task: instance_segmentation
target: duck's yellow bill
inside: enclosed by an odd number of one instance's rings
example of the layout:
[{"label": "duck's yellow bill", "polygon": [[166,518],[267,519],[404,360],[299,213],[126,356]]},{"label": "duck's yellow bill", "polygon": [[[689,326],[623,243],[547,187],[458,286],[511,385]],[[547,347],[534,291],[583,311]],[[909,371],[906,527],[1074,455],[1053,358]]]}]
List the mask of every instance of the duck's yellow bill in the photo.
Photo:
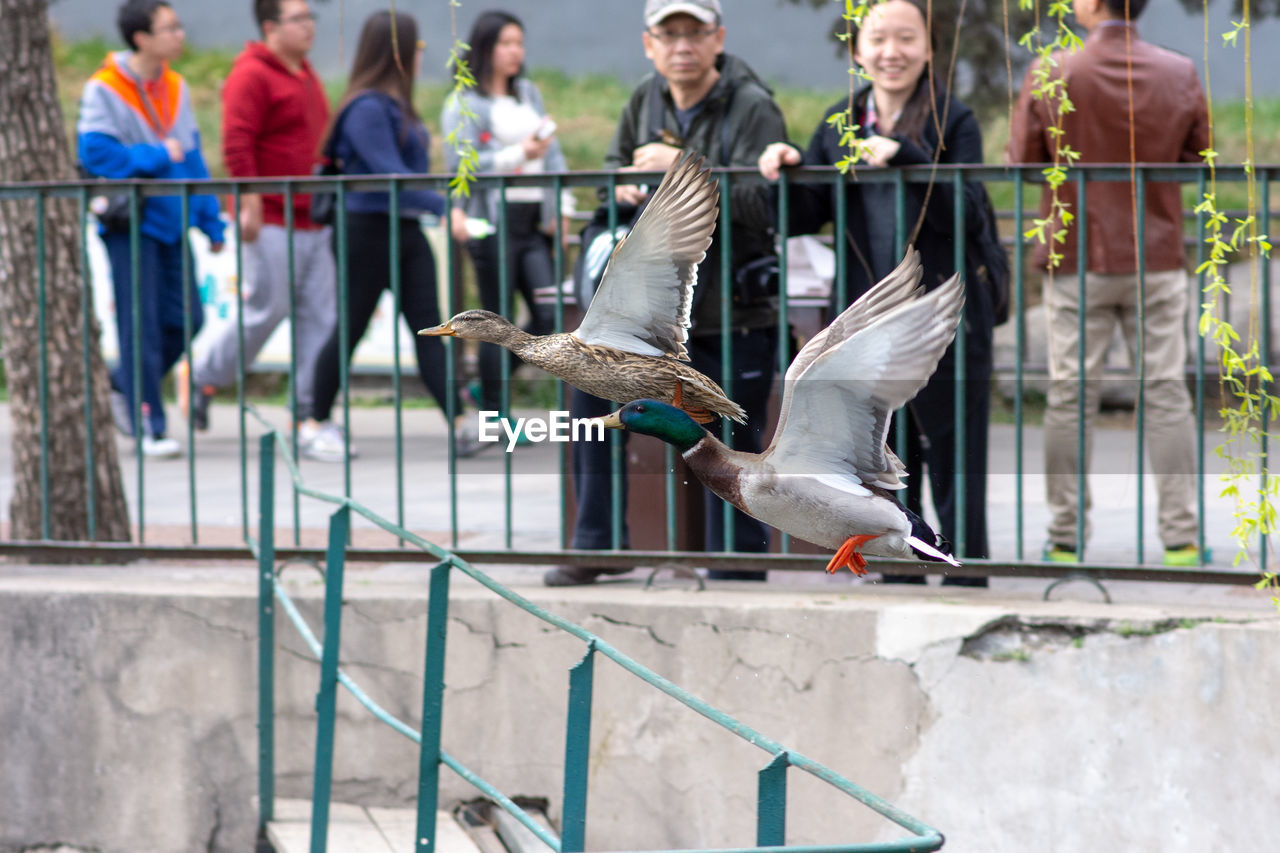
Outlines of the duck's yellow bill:
[{"label": "duck's yellow bill", "polygon": [[619,416],[621,410],[606,416],[595,419],[600,421],[605,428],[614,429],[626,429]]},{"label": "duck's yellow bill", "polygon": [[420,336],[457,336],[450,322],[446,323],[420,330],[416,333]]}]

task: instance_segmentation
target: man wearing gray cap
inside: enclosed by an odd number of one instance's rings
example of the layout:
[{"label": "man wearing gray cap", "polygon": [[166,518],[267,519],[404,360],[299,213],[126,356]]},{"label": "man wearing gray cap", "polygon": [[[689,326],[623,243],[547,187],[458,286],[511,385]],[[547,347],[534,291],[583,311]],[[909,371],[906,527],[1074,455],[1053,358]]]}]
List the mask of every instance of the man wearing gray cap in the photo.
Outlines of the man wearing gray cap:
[{"label": "man wearing gray cap", "polygon": [[[753,166],[767,144],[786,138],[784,118],[769,89],[742,59],[723,52],[726,35],[720,0],[646,0],[642,44],[655,69],[631,94],[605,158],[606,167],[626,171],[663,172],[686,147],[700,152],[711,166]],[[761,451],[778,344],[777,262],[765,188],[762,184],[731,185],[731,267],[729,273],[729,315],[722,317],[721,223],[697,275],[688,350],[694,367],[727,387],[732,382],[732,397],[748,412],[748,424],[734,428],[732,444],[737,450]],[[611,478],[608,443],[576,442],[573,447],[577,512],[572,547],[583,549],[612,548],[611,503],[615,496],[625,501],[625,470],[616,484]],[[735,510],[730,535],[725,536],[722,501],[706,491],[705,550],[765,551],[769,543],[768,527]],[[609,570],[563,566],[546,573],[545,583],[555,586],[590,583]],[[647,186],[622,184],[616,188],[620,222],[626,221],[648,197]],[[574,389],[572,404],[573,417],[602,416],[612,410],[609,403]],[[732,358],[726,370],[721,358],[721,325],[728,326]],[[711,573],[712,578],[763,579],[764,573]]]}]

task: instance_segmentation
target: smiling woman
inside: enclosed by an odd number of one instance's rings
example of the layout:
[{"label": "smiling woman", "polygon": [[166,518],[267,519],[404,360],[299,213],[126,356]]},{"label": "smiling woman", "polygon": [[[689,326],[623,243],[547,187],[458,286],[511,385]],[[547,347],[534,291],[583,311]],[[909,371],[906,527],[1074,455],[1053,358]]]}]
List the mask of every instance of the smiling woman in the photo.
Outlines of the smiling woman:
[{"label": "smiling woman", "polygon": [[[963,274],[967,298],[962,342],[948,347],[936,372],[909,407],[907,425],[908,508],[922,513],[921,476],[926,470],[943,535],[957,546],[958,557],[987,557],[986,463],[993,320],[992,300],[977,266],[977,252],[969,249]],[[869,166],[901,166],[982,161],[981,131],[972,110],[949,93],[933,72],[934,45],[930,43],[926,6],[917,0],[889,0],[871,9],[857,33],[854,56],[872,81],[853,97],[853,120],[865,137]],[[889,183],[849,182],[849,212],[846,236],[849,245],[848,296],[855,299],[896,266],[904,246],[913,242],[920,250],[926,288],[935,289],[955,272],[954,189],[948,180],[933,184],[911,183],[904,188],[904,234],[885,212],[895,210],[895,188]],[[758,162],[764,176],[775,179],[782,164],[830,165],[845,153],[837,130],[824,119],[803,153],[788,144],[769,145]],[[833,220],[835,208],[831,185],[797,185],[792,189],[789,227],[792,234],[814,233]],[[975,231],[984,221],[985,188],[972,180],[963,186],[964,222]],[[847,99],[832,105],[828,115],[843,114],[849,105]],[[985,579],[947,578],[948,583],[986,583]],[[919,582],[924,578],[886,576],[886,581]],[[957,380],[956,358],[963,359],[962,380]],[[964,470],[957,470],[957,457],[964,459]],[[832,304],[833,313],[846,306]]]}]

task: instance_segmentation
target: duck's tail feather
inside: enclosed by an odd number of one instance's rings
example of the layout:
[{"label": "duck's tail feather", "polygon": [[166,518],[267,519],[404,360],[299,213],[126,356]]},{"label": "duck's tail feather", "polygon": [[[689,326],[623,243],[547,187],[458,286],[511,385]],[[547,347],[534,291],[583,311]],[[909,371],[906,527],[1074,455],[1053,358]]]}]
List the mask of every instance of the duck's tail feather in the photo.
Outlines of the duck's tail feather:
[{"label": "duck's tail feather", "polygon": [[954,557],[947,553],[950,549],[950,543],[942,536],[935,533],[924,520],[908,509],[903,508],[911,523],[912,527],[911,535],[907,536],[905,540],[919,556],[928,561],[943,562],[958,567],[962,564]]},{"label": "duck's tail feather", "polygon": [[913,550],[925,560],[947,563],[958,568],[962,564],[956,559],[933,546],[914,536],[908,536],[905,541],[911,546]]}]

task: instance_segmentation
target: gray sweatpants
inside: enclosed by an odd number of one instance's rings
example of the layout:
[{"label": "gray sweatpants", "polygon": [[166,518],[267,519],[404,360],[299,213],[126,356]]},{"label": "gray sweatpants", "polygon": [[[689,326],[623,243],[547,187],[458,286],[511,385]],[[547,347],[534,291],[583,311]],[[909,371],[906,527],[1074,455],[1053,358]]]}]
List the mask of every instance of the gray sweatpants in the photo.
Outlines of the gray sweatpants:
[{"label": "gray sweatpants", "polygon": [[[309,417],[312,409],[314,365],[317,356],[336,326],[336,268],[330,244],[331,228],[294,231],[294,276],[296,291],[296,315],[294,322],[296,341],[295,380],[297,384],[298,420]],[[289,315],[288,235],[284,226],[263,225],[256,241],[243,244],[243,323],[246,367],[253,362],[279,323]],[[217,337],[204,348],[194,367],[194,385],[199,386],[225,387],[236,379],[238,340],[236,324],[222,325]]]}]

